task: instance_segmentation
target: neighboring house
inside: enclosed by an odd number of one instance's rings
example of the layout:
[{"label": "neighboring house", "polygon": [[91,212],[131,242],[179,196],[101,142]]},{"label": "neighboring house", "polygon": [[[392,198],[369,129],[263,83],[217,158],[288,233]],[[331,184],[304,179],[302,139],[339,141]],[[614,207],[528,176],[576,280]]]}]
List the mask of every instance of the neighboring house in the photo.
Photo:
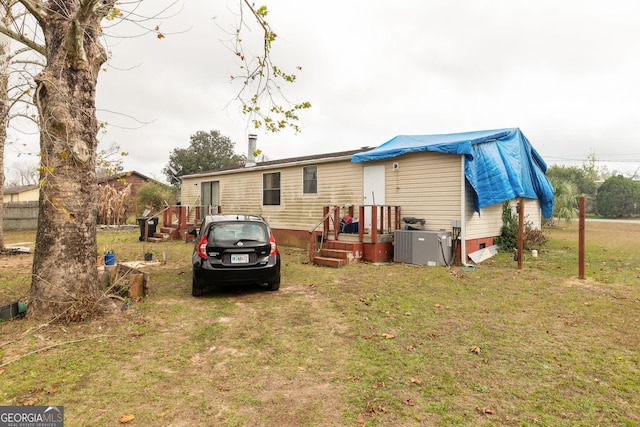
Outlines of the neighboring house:
[{"label": "neighboring house", "polygon": [[18,186],[5,188],[1,207],[3,210],[3,217],[2,226],[5,231],[12,230],[34,229],[37,227],[39,195],[39,185],[27,185],[25,186]]},{"label": "neighboring house", "polygon": [[182,177],[181,199],[184,205],[219,205],[224,213],[249,212],[263,215],[281,236],[295,236],[299,238],[284,237],[286,243],[306,247],[310,230],[323,218],[323,206],[362,205],[400,206],[401,216],[425,219],[425,230],[457,230],[461,242],[459,255],[465,263],[469,253],[493,244],[494,237],[499,236],[502,223],[502,203],[520,197],[525,198],[525,214],[535,227],[541,224],[541,210],[547,218],[553,210],[553,189],[545,176],[546,164],[518,129],[498,130],[445,135],[399,136],[374,149],[366,148],[350,151],[256,163],[252,166],[221,169]]},{"label": "neighboring house", "polygon": [[112,175],[103,177],[98,179],[98,185],[109,185],[118,191],[122,190],[126,185],[131,184],[132,188],[132,196],[136,196],[138,188],[150,181],[155,181],[155,180],[135,171],[130,171],[128,172],[122,172]]},{"label": "neighboring house", "polygon": [[9,187],[4,189],[4,195],[3,202],[6,203],[31,202],[38,202],[39,198],[39,185],[25,185],[23,186],[19,186]]},{"label": "neighboring house", "polygon": [[116,191],[120,191],[130,184],[131,184],[131,195],[130,193],[127,212],[133,214],[137,214],[138,210],[137,203],[137,194],[140,187],[151,181],[159,182],[140,173],[135,171],[131,171],[127,172],[122,172],[112,175],[103,177],[98,179],[98,185],[103,186],[107,185],[113,187]]}]

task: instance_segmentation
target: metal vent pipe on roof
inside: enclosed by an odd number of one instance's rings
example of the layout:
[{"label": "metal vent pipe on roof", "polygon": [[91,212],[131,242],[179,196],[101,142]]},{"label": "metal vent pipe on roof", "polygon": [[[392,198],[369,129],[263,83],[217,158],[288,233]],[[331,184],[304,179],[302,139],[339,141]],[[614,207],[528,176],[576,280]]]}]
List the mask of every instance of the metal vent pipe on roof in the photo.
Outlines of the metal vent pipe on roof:
[{"label": "metal vent pipe on roof", "polygon": [[257,135],[255,134],[249,134],[248,137],[248,144],[247,161],[246,159],[245,167],[251,167],[256,165],[255,153],[256,151]]}]

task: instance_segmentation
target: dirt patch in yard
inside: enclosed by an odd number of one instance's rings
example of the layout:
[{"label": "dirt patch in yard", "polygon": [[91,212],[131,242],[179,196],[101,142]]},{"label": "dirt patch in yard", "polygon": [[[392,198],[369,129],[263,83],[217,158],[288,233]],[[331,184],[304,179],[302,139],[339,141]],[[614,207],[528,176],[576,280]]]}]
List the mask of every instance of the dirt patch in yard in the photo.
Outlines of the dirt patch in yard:
[{"label": "dirt patch in yard", "polygon": [[15,253],[17,254],[0,254],[0,270],[5,270],[22,269],[27,267],[30,268],[32,264],[33,260],[33,254]]}]

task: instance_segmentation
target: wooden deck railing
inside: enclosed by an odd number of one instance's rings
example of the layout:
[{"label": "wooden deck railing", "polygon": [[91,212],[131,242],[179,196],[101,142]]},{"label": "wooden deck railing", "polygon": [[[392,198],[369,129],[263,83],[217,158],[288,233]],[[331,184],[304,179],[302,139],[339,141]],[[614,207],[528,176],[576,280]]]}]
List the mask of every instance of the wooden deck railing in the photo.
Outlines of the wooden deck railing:
[{"label": "wooden deck railing", "polygon": [[[368,242],[373,243],[378,243],[379,234],[392,234],[394,230],[398,230],[401,226],[400,211],[400,206],[378,205],[363,205],[358,208],[358,238],[359,242],[364,242],[366,234],[369,236]],[[355,209],[353,205],[348,206],[323,206],[323,218],[309,231],[310,235],[310,261],[313,262],[316,252],[316,239],[321,235],[321,242],[331,235],[334,240],[340,240],[341,227],[341,219],[346,215],[354,217]],[[365,227],[365,218],[367,211],[371,216],[371,227]],[[322,230],[320,234],[317,230],[322,224]],[[355,233],[348,233],[352,235]]]},{"label": "wooden deck railing", "polygon": [[[197,226],[205,216],[213,212],[221,213],[221,206],[194,206],[172,205],[166,205],[163,209],[158,212],[153,211],[152,205],[146,213],[144,236],[144,240],[148,239],[149,220],[157,217],[159,220],[158,226],[177,229],[179,234],[182,235],[181,231],[186,230],[188,231]],[[162,218],[160,222],[160,217]]]}]

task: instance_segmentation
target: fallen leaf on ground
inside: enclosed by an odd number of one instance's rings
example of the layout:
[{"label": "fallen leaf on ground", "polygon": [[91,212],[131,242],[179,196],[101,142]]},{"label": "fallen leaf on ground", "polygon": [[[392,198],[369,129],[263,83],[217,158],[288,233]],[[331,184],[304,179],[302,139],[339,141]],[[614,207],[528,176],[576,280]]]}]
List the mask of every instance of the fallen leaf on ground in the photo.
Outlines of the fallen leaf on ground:
[{"label": "fallen leaf on ground", "polygon": [[395,335],[389,334],[384,333],[383,335],[382,333],[382,337],[384,337],[386,339],[394,339],[395,337]]},{"label": "fallen leaf on ground", "polygon": [[158,414],[157,413],[157,418],[162,418],[166,416],[166,413],[162,412]]},{"label": "fallen leaf on ground", "polygon": [[470,349],[471,352],[476,354],[480,354],[481,350],[478,346],[472,346]]},{"label": "fallen leaf on ground", "polygon": [[414,400],[410,398],[404,401],[404,404],[408,406],[415,406],[416,404]]},{"label": "fallen leaf on ground", "polygon": [[413,378],[411,378],[411,382],[417,384],[417,385],[421,385],[423,381],[422,380],[421,378],[417,377]]},{"label": "fallen leaf on ground", "polygon": [[490,414],[488,415],[494,414],[494,412],[491,408],[487,407],[479,408],[481,407],[476,407],[476,410],[481,413],[484,414]]},{"label": "fallen leaf on ground", "polygon": [[135,419],[135,416],[131,414],[129,414],[121,417],[119,421],[121,424],[125,424]]}]

